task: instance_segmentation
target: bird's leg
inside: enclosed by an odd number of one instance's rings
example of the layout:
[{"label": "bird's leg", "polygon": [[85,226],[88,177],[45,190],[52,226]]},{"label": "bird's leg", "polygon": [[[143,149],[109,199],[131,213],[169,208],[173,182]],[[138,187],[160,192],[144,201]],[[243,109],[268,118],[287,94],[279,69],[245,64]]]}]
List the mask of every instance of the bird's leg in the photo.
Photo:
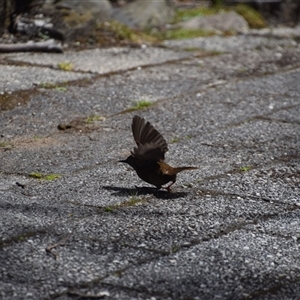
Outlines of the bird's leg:
[{"label": "bird's leg", "polygon": [[166,187],[162,187],[165,189],[169,192],[171,192],[171,186],[176,182],[174,181]]}]

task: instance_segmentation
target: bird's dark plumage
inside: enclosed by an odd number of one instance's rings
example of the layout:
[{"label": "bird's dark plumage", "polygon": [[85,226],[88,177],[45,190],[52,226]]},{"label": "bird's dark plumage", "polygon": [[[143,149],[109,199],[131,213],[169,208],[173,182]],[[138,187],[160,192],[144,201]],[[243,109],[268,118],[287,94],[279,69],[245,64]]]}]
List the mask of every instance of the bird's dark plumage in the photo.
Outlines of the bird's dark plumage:
[{"label": "bird's dark plumage", "polygon": [[143,180],[159,188],[163,185],[172,182],[167,188],[168,192],[170,190],[170,186],[176,182],[176,174],[184,170],[198,169],[194,167],[183,167],[173,168],[164,162],[165,154],[168,150],[167,142],[163,137],[150,123],[145,121],[145,119],[138,116],[134,116],[132,124],[132,130],[134,139],[137,145],[126,160],[122,160],[119,162],[127,163],[136,171],[138,176]]}]

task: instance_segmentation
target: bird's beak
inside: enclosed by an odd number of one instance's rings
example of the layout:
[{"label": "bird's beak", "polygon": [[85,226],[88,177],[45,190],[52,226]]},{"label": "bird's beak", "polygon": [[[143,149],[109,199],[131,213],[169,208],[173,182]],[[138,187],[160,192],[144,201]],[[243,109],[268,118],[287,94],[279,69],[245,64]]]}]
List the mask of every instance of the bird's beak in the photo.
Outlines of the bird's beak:
[{"label": "bird's beak", "polygon": [[120,160],[117,162],[126,163],[126,160]]}]

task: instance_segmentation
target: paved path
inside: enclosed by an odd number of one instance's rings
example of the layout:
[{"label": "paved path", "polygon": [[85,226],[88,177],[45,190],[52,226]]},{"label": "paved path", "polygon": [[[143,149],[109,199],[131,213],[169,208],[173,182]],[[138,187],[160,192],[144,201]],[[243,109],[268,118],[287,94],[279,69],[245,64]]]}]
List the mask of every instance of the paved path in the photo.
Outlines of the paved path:
[{"label": "paved path", "polygon": [[[139,49],[121,48],[90,50],[61,54],[1,54],[0,59],[0,252],[0,299],[7,299],[295,299],[300,298],[300,46],[292,38],[256,36],[199,39],[167,43],[161,48],[143,47]],[[173,166],[188,165],[199,166],[199,170],[180,174],[172,193],[139,187],[146,186],[130,168],[116,162],[127,156],[134,145],[130,129],[133,114],[144,116],[164,135],[169,143],[168,162]],[[135,102],[148,101],[153,104],[144,110],[132,111]],[[72,71],[64,71],[59,66],[73,66]],[[56,243],[60,244],[47,253],[45,249]]]}]

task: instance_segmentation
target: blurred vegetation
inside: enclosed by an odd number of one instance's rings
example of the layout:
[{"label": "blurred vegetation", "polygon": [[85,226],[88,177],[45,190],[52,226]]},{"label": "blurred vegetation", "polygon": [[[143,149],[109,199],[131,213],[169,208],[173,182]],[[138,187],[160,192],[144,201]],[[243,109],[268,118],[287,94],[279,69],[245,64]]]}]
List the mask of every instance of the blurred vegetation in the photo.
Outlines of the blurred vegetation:
[{"label": "blurred vegetation", "polygon": [[[209,7],[200,6],[200,7],[185,9],[180,8],[176,9],[176,13],[172,23],[168,26],[160,28],[155,28],[143,30],[135,30],[128,27],[115,21],[99,23],[95,27],[88,35],[80,38],[77,42],[77,46],[95,45],[110,46],[115,45],[148,44],[154,44],[167,39],[180,39],[211,36],[215,34],[215,32],[201,29],[193,30],[180,28],[179,23],[198,16],[207,16],[219,13],[223,11],[235,11],[244,17],[248,23],[250,28],[261,28],[266,27],[266,23],[261,14],[249,6],[244,4],[240,4],[233,6],[225,6],[222,4],[222,0],[215,0],[213,6]],[[230,35],[235,34],[234,32],[224,32],[224,35]],[[63,65],[61,68],[66,70]]]},{"label": "blurred vegetation", "polygon": [[257,11],[248,5],[244,4],[240,4],[233,6],[222,6],[220,0],[217,4],[211,7],[202,7],[187,9],[178,9],[175,16],[174,23],[178,23],[192,18],[198,16],[205,16],[212,15],[218,13],[222,11],[234,11],[238,13],[245,18],[251,28],[263,28],[267,26],[265,21],[261,14]]},{"label": "blurred vegetation", "polygon": [[101,45],[106,46],[119,45],[138,44],[149,43],[151,44],[156,42],[156,38],[142,31],[134,30],[116,21],[107,22],[99,23],[95,26],[94,30],[91,31],[89,35],[80,38],[77,42],[77,46],[83,45],[87,43],[91,45]]},{"label": "blurred vegetation", "polygon": [[44,174],[37,172],[33,172],[29,174],[29,176],[36,179],[52,181],[58,179],[62,177],[60,174]]},{"label": "blurred vegetation", "polygon": [[233,8],[238,13],[243,16],[248,23],[250,28],[258,29],[267,27],[266,21],[264,19],[260,13],[251,7],[247,5],[243,4],[239,4]]},{"label": "blurred vegetation", "polygon": [[70,62],[62,61],[64,62],[59,62],[57,65],[58,69],[65,71],[72,71],[74,66],[72,66],[74,65]]},{"label": "blurred vegetation", "polygon": [[[234,11],[241,15],[248,23],[250,28],[263,28],[267,26],[265,21],[261,14],[251,7],[247,5],[243,4],[239,4],[235,6],[223,6],[221,0],[216,0],[214,6],[210,7],[202,7],[186,9],[177,9],[176,14],[170,28],[160,30],[154,29],[149,30],[145,32],[149,35],[156,38],[159,41],[167,39],[180,39],[198,37],[203,37],[210,36],[216,34],[212,31],[208,31],[201,29],[194,30],[188,29],[183,29],[175,25],[177,24],[195,17],[213,15],[222,12],[230,11]],[[234,34],[234,32],[224,32],[224,35],[230,35]]]}]

